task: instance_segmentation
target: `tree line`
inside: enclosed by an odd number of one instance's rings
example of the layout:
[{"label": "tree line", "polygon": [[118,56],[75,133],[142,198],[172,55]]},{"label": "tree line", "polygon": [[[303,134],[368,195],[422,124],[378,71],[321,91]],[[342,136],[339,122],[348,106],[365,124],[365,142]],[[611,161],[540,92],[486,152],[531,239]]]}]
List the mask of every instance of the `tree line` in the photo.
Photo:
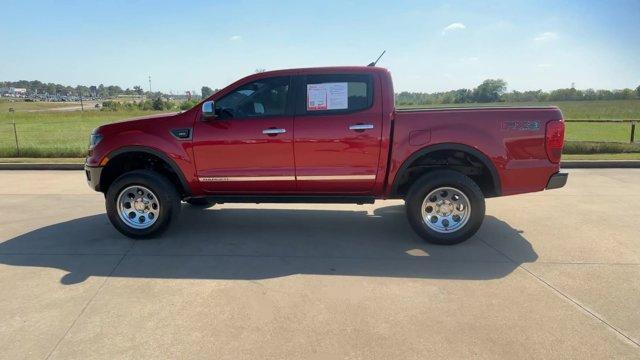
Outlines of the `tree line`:
[{"label": "tree line", "polygon": [[559,89],[548,91],[537,90],[529,91],[516,91],[506,92],[507,84],[503,79],[487,79],[475,88],[471,89],[461,89],[442,92],[429,93],[415,92],[401,92],[396,94],[396,104],[401,105],[459,104],[466,103],[516,102],[533,102],[598,100],[619,100],[640,99],[640,85],[634,90],[628,88],[619,90],[597,90],[591,89],[581,90],[573,88]]},{"label": "tree line", "polygon": [[19,81],[8,81],[0,82],[0,87],[4,88],[6,87],[25,88],[29,94],[67,95],[77,95],[103,97],[111,97],[121,95],[141,95],[145,93],[141,86],[135,86],[131,88],[122,89],[119,85],[105,85],[103,84],[87,86],[83,85],[71,86],[54,83],[46,83],[36,80],[31,81],[25,80]]},{"label": "tree line", "polygon": [[[517,102],[539,102],[577,100],[617,100],[640,99],[640,85],[634,90],[628,88],[619,90],[597,90],[591,89],[581,90],[573,88],[558,89],[550,91],[535,90],[527,91],[515,91],[507,92],[507,83],[501,79],[487,79],[473,89],[460,89],[442,92],[427,93],[419,92],[402,92],[395,94],[397,105],[459,104],[466,103]],[[93,96],[105,98],[114,97],[120,95],[141,95],[145,94],[149,97],[156,98],[165,95],[159,92],[151,94],[143,90],[141,86],[123,89],[119,86],[115,85],[70,86],[53,83],[44,83],[37,80],[31,81],[21,80],[13,82],[8,81],[0,82],[0,87],[26,88],[29,94],[68,95],[74,95]],[[202,98],[206,98],[218,90],[204,85],[201,89]]]}]

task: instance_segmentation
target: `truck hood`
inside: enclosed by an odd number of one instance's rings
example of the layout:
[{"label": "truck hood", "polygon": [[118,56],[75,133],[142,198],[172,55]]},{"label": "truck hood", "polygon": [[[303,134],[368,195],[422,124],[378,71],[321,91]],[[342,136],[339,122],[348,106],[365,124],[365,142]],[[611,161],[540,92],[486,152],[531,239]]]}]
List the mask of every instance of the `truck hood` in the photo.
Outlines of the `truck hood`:
[{"label": "truck hood", "polygon": [[181,112],[172,112],[170,113],[156,114],[148,115],[125,119],[106,124],[100,126],[94,130],[95,133],[104,134],[108,134],[114,132],[119,132],[121,131],[153,124],[160,124],[166,120],[172,118]]}]

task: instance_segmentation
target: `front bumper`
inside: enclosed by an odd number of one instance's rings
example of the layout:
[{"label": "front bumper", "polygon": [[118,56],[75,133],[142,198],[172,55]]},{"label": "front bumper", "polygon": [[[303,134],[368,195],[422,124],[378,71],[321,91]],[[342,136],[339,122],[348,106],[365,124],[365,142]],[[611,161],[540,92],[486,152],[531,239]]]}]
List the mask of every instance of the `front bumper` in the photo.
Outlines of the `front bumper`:
[{"label": "front bumper", "polygon": [[100,191],[100,181],[101,173],[103,169],[103,167],[93,167],[85,165],[84,169],[87,180],[88,183],[91,188],[96,191]]},{"label": "front bumper", "polygon": [[560,188],[565,186],[566,183],[568,178],[568,173],[559,173],[561,172],[553,174],[550,178],[545,189],[548,190]]}]

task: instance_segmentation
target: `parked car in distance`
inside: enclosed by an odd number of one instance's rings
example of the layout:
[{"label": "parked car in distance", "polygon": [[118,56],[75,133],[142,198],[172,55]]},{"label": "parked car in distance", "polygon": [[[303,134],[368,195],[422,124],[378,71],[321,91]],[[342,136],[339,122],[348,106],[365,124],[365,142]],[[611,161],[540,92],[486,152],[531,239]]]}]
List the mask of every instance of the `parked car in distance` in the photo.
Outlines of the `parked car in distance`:
[{"label": "parked car in distance", "polygon": [[92,133],[85,167],[87,179],[92,188],[105,194],[107,215],[117,230],[131,238],[148,238],[160,234],[178,215],[183,201],[194,206],[207,206],[226,202],[371,203],[376,199],[405,199],[408,222],[423,239],[436,244],[454,244],[466,240],[478,230],[484,218],[486,198],[526,193],[563,187],[568,175],[559,171],[565,127],[561,112],[556,107],[395,109],[392,77],[386,69],[375,67],[327,67],[263,72],[246,77],[217,92],[192,109],[178,114],[153,116],[100,126]]}]

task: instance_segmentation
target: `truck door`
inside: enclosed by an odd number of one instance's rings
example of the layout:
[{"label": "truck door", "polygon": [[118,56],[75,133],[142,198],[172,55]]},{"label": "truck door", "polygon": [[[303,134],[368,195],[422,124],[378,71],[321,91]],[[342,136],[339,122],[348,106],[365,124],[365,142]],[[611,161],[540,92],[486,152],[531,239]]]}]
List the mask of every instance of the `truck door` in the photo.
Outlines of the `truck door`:
[{"label": "truck door", "polygon": [[293,107],[291,86],[291,76],[258,79],[240,86],[215,101],[216,119],[195,122],[193,137],[193,148],[198,178],[205,191],[216,193],[256,193],[291,192],[295,191],[295,173],[293,153]]},{"label": "truck door", "polygon": [[382,127],[382,112],[379,81],[370,74],[310,74],[296,78],[296,113],[294,121],[294,149],[296,168],[297,190],[306,193],[366,193],[372,191],[376,178],[381,145]]}]

